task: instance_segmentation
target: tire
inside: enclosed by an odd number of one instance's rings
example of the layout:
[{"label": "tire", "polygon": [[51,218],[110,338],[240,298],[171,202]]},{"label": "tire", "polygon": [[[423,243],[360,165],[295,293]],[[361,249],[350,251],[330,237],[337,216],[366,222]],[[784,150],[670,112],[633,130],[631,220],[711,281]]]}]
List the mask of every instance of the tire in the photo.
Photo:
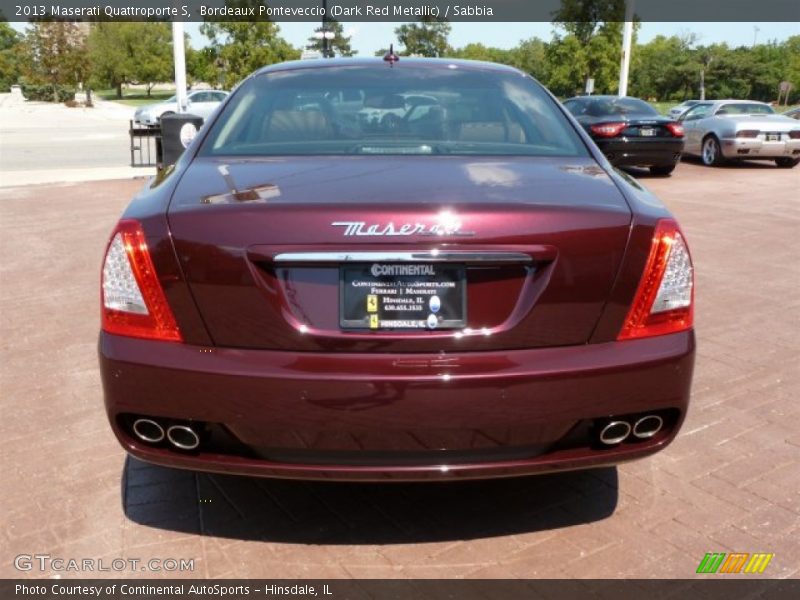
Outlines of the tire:
[{"label": "tire", "polygon": [[675,169],[677,165],[674,164],[672,165],[651,166],[649,169],[651,174],[657,176],[666,176],[671,174]]},{"label": "tire", "polygon": [[703,163],[707,166],[721,166],[724,162],[724,157],[723,157],[718,139],[715,136],[711,135],[704,138],[701,150],[701,158]]},{"label": "tire", "polygon": [[800,158],[781,157],[774,160],[778,168],[792,168],[799,164],[800,164]]}]

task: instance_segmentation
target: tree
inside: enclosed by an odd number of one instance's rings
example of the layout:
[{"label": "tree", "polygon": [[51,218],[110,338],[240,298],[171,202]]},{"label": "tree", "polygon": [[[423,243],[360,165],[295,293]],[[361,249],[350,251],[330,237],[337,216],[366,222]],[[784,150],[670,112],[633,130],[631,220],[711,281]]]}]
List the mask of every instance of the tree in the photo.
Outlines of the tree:
[{"label": "tree", "polygon": [[57,86],[76,85],[88,76],[88,63],[86,54],[85,31],[75,23],[67,22],[36,22],[26,32],[24,44],[25,64],[26,73],[32,81],[52,85],[54,102],[58,102]]},{"label": "tree", "polygon": [[527,40],[523,40],[514,48],[510,50],[510,60],[509,64],[529,74],[540,81],[545,82],[549,77],[549,65],[547,61],[547,44],[542,40],[536,37]]},{"label": "tree", "polygon": [[[325,30],[333,34],[333,38],[328,40],[328,47],[336,55],[346,57],[354,56],[358,52],[351,49],[350,41],[352,36],[345,36],[342,24],[335,20],[329,20],[325,22]],[[323,53],[324,47],[324,43],[322,37],[317,38],[316,35],[307,39],[309,43],[306,45],[305,49]],[[314,30],[315,34],[321,34],[323,30],[322,25]]]},{"label": "tree", "polygon": [[280,62],[299,58],[300,52],[279,35],[279,28],[275,23],[265,21],[247,22],[204,23],[199,30],[210,40],[216,63],[220,64],[224,70],[222,78],[226,87],[231,88],[254,71],[264,66]]},{"label": "tree", "polygon": [[7,91],[10,86],[17,83],[21,74],[20,56],[23,54],[22,37],[6,22],[0,22],[0,90]]},{"label": "tree", "polygon": [[450,48],[446,54],[450,57],[462,59],[494,62],[502,64],[511,64],[512,60],[512,50],[506,50],[494,47],[487,47],[480,43],[471,43],[461,48],[456,49]]},{"label": "tree", "polygon": [[404,48],[401,54],[428,57],[437,57],[445,55],[448,49],[448,37],[452,28],[449,23],[426,17],[418,23],[403,24],[393,31]]},{"label": "tree", "polygon": [[223,73],[222,62],[217,55],[216,50],[212,47],[204,47],[196,50],[187,44],[186,49],[186,57],[187,77],[191,83],[200,82],[204,82],[221,87],[225,84],[222,78]]},{"label": "tree", "polygon": [[174,72],[172,50],[172,37],[170,24],[161,22],[100,22],[93,25],[88,40],[89,56],[93,69],[93,83],[99,85],[108,85],[116,89],[117,98],[122,98],[122,85],[129,83],[143,83],[147,85],[147,96],[156,82],[172,81]]},{"label": "tree", "polygon": [[136,25],[135,52],[138,59],[134,61],[132,74],[136,82],[146,84],[148,98],[155,83],[172,81],[174,77],[174,67],[172,43],[172,29],[170,23],[152,22],[145,23],[133,23]]},{"label": "tree", "polygon": [[[548,57],[557,72],[556,78],[570,94],[583,87],[587,79],[591,78],[595,79],[595,89],[599,91],[612,92],[617,91],[620,56],[619,51],[622,39],[622,23],[625,11],[625,0],[562,0],[561,7],[554,15],[553,23],[558,30],[563,30],[563,34],[556,33],[549,49]],[[552,62],[556,60],[567,62]]]},{"label": "tree", "polygon": [[89,56],[93,68],[91,83],[93,87],[103,87],[107,85],[116,89],[116,98],[122,98],[122,85],[132,80],[134,67],[132,23],[120,22],[116,23],[106,22],[99,22],[94,24],[88,38]]},{"label": "tree", "polygon": [[703,54],[692,48],[696,40],[696,36],[689,34],[681,36],[657,36],[647,44],[639,45],[632,51],[631,82],[630,90],[632,95],[647,98],[653,97],[659,100],[682,100],[697,97],[700,73],[703,67]]}]

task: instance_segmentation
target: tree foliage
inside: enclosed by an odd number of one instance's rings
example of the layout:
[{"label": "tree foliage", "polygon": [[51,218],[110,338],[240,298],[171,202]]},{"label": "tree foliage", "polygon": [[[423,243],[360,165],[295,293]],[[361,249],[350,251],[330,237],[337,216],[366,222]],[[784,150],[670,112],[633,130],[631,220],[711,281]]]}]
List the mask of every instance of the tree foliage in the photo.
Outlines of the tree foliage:
[{"label": "tree foliage", "polygon": [[108,86],[116,88],[118,97],[122,96],[122,85],[130,83],[146,83],[148,95],[155,83],[172,80],[174,75],[171,26],[167,23],[157,22],[101,22],[93,25],[88,38],[89,57],[92,65],[92,82],[94,86]]},{"label": "tree foliage", "polygon": [[274,23],[266,21],[256,22],[236,22],[204,23],[199,30],[210,40],[214,64],[219,66],[223,71],[222,80],[225,87],[231,88],[254,71],[264,66],[280,62],[299,58],[300,52],[279,35],[279,27]]},{"label": "tree foliage", "polygon": [[53,86],[53,100],[58,103],[59,97],[56,88],[60,86],[74,86],[85,80],[88,74],[89,66],[86,53],[85,30],[75,23],[65,22],[38,22],[31,25],[26,32],[24,42],[24,57],[23,70],[29,82]]},{"label": "tree foliage", "polygon": [[7,92],[10,86],[18,83],[22,67],[20,63],[20,58],[23,54],[22,37],[6,22],[0,21],[0,91]]},{"label": "tree foliage", "polygon": [[[326,31],[333,33],[334,37],[328,41],[329,47],[333,52],[335,56],[349,57],[357,54],[357,51],[353,51],[351,47],[351,36],[345,36],[342,24],[335,20],[330,20],[326,22]],[[316,35],[321,34],[323,30],[321,26],[314,29],[315,35],[309,38],[305,49],[320,52],[321,55],[325,46],[322,38],[317,38]]]},{"label": "tree foliage", "polygon": [[431,18],[424,18],[420,22],[404,24],[396,28],[394,32],[403,48],[401,54],[427,57],[438,57],[446,55],[449,47],[448,42],[451,27],[449,23]]}]

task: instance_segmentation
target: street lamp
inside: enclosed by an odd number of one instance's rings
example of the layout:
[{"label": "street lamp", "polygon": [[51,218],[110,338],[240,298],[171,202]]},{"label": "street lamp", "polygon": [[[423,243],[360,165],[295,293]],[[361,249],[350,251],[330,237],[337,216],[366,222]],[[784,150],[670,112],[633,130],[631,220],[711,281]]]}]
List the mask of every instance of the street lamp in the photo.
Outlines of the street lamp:
[{"label": "street lamp", "polygon": [[322,30],[319,33],[322,40],[322,54],[323,58],[331,58],[333,54],[330,48],[330,41],[335,37],[334,33],[327,30],[328,13],[327,6],[327,0],[323,0]]}]

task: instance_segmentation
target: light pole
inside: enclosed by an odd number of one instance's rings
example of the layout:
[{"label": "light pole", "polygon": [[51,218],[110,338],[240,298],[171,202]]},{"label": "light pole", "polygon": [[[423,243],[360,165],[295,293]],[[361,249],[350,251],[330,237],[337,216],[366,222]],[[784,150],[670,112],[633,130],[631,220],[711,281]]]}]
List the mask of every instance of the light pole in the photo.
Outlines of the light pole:
[{"label": "light pole", "polygon": [[334,38],[333,32],[329,32],[327,29],[328,16],[327,5],[327,0],[323,0],[323,6],[322,29],[321,33],[322,39],[322,54],[323,58],[329,58],[333,55],[330,49],[330,40]]},{"label": "light pole", "polygon": [[176,96],[178,112],[182,113],[186,111],[187,105],[186,82],[185,48],[184,31],[184,25],[182,21],[172,21],[173,50],[176,90]]},{"label": "light pole", "polygon": [[706,99],[705,76],[705,71],[710,65],[713,59],[710,55],[705,55],[702,60],[703,65],[701,69],[700,76],[700,100],[704,101]]},{"label": "light pole", "polygon": [[622,97],[627,95],[632,40],[633,28],[634,6],[634,0],[626,0],[625,21],[623,27],[623,34],[622,51],[618,91],[618,95]]}]

